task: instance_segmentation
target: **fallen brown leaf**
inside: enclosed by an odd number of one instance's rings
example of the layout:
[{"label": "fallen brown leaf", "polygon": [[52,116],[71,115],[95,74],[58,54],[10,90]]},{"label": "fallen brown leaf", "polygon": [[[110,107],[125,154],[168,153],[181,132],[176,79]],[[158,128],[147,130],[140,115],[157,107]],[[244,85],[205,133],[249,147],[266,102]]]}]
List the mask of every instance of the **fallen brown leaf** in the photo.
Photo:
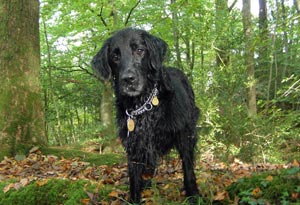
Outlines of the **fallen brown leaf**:
[{"label": "fallen brown leaf", "polygon": [[154,193],[155,192],[151,189],[145,189],[144,191],[143,189],[142,196],[143,198],[147,198],[151,197]]},{"label": "fallen brown leaf", "polygon": [[272,181],[273,180],[273,176],[269,175],[270,176],[267,176],[266,180],[268,181]]},{"label": "fallen brown leaf", "polygon": [[295,159],[294,158],[292,165],[294,167],[300,167],[300,166],[299,162]]},{"label": "fallen brown leaf", "polygon": [[90,203],[90,199],[82,199],[80,200],[82,204],[87,205],[91,204]]},{"label": "fallen brown leaf", "polygon": [[220,191],[222,192],[218,192],[214,197],[214,201],[221,201],[225,200],[228,196],[228,195],[227,191]]},{"label": "fallen brown leaf", "polygon": [[299,193],[295,192],[297,193],[293,192],[295,193],[292,193],[292,199],[297,200],[299,197]]},{"label": "fallen brown leaf", "polygon": [[117,199],[113,201],[112,200],[111,205],[122,205],[122,201],[118,199]]},{"label": "fallen brown leaf", "polygon": [[111,197],[118,198],[119,196],[119,192],[118,192],[115,190],[114,190],[110,192],[108,196]]},{"label": "fallen brown leaf", "polygon": [[35,183],[39,186],[42,186],[46,184],[47,184],[48,180],[49,179],[42,179],[44,180],[39,180]]},{"label": "fallen brown leaf", "polygon": [[253,197],[258,198],[260,197],[262,193],[261,194],[261,190],[258,186],[257,188],[255,188],[252,192]]},{"label": "fallen brown leaf", "polygon": [[14,188],[14,183],[9,183],[11,184],[6,185],[3,190],[4,193],[7,193],[10,189]]}]

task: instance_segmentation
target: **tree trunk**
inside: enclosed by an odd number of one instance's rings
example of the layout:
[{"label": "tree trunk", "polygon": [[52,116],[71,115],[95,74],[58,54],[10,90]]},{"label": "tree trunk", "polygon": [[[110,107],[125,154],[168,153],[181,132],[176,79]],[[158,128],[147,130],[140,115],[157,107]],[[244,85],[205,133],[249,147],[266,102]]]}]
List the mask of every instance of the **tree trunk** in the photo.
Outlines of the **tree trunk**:
[{"label": "tree trunk", "polygon": [[[259,0],[259,35],[260,43],[258,46],[258,69],[254,72],[256,72],[256,76],[261,85],[268,87],[267,82],[269,71],[269,69],[272,69],[270,62],[273,60],[270,57],[270,45],[271,45],[269,33],[268,29],[267,8],[267,4],[266,0]],[[267,101],[269,102],[270,91],[268,88],[267,93],[262,93],[261,99],[267,96]]]},{"label": "tree trunk", "polygon": [[[114,105],[113,100],[113,91],[112,84],[109,82],[104,82],[103,85],[103,90],[101,98],[100,111],[100,116],[101,122],[103,129],[103,135],[111,137],[116,134],[116,132],[114,124],[113,105]],[[111,0],[109,3],[113,5],[111,13],[113,20],[113,24],[112,26],[113,30],[116,30],[118,26],[117,25],[118,20],[117,11],[115,5],[115,0]],[[114,151],[114,149],[115,141],[111,139],[111,146]]]},{"label": "tree trunk", "polygon": [[256,100],[256,84],[254,74],[255,73],[254,66],[254,52],[252,38],[251,17],[251,1],[249,0],[243,0],[242,19],[243,17],[243,27],[245,39],[245,61],[246,73],[248,80],[248,86],[249,90],[248,91],[247,101],[248,111],[250,117],[255,117],[257,113]]},{"label": "tree trunk", "polygon": [[13,155],[17,153],[19,145],[34,145],[32,144],[46,145],[47,141],[44,126],[44,118],[39,79],[40,63],[39,30],[39,0],[33,0],[27,1],[19,0],[0,0],[0,85],[0,136],[1,158],[5,155]]},{"label": "tree trunk", "polygon": [[267,13],[266,0],[259,0],[259,31],[260,43],[258,51],[259,57],[259,63],[260,73],[256,76],[260,77],[266,77],[269,66],[270,59],[269,58],[269,39],[268,24]]},{"label": "tree trunk", "polygon": [[228,0],[216,0],[215,2],[216,16],[215,20],[216,28],[216,32],[217,36],[216,41],[216,61],[218,68],[219,66],[223,67],[227,66],[229,63],[229,58],[228,43],[227,36],[228,30],[228,26],[229,18],[228,20],[229,13],[228,4]]},{"label": "tree trunk", "polygon": [[290,53],[289,44],[289,40],[293,40],[292,39],[288,39],[288,31],[292,37],[293,28],[292,30],[292,28],[293,24],[289,25],[288,23],[287,25],[287,15],[286,8],[284,2],[284,0],[281,0],[281,3],[282,17],[283,25],[282,23],[283,35],[283,51],[282,55],[284,56],[284,63],[280,79],[278,79],[278,85],[281,81],[283,79],[286,77],[287,67],[289,61]]},{"label": "tree trunk", "polygon": [[113,91],[112,86],[110,82],[107,82],[103,83],[103,87],[104,86],[102,95],[101,99],[100,112],[102,125],[104,134],[111,137],[114,133],[113,114],[113,104],[114,106],[113,99]]},{"label": "tree trunk", "polygon": [[[180,36],[178,28],[178,22],[179,24],[177,11],[178,10],[174,9],[171,11],[172,19],[172,27],[174,39],[174,43],[176,56],[176,67],[183,69],[181,56],[180,47],[180,41],[179,43]],[[176,4],[176,0],[171,0],[171,4]]]},{"label": "tree trunk", "polygon": [[[296,9],[298,16],[300,13],[300,0],[294,0],[293,3]],[[299,23],[300,25],[300,22]]]}]

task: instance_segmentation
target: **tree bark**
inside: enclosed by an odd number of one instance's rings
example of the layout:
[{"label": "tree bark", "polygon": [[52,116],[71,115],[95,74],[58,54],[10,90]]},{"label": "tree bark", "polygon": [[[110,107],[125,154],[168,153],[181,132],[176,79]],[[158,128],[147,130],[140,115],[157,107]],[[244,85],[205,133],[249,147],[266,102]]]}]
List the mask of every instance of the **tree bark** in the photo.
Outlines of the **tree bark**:
[{"label": "tree bark", "polygon": [[245,61],[246,73],[248,80],[248,91],[247,100],[248,112],[250,117],[255,117],[257,113],[256,100],[256,84],[254,74],[255,74],[254,63],[254,53],[252,36],[251,17],[251,0],[243,0],[242,16],[243,22],[243,27],[245,39]]},{"label": "tree bark", "polygon": [[113,110],[113,104],[114,106],[113,99],[113,90],[112,86],[110,82],[104,82],[103,85],[103,91],[101,99],[100,112],[100,116],[104,134],[110,136],[110,137],[114,134],[115,130],[114,131]]},{"label": "tree bark", "polygon": [[[113,99],[113,90],[111,82],[104,82],[103,85],[103,91],[101,95],[100,110],[100,115],[101,123],[103,130],[102,136],[103,135],[111,137],[116,134],[116,130],[114,125],[113,104],[114,106]],[[115,0],[110,0],[110,4],[113,5],[111,13],[111,16],[113,19],[112,29],[115,30],[118,28],[118,17],[117,10],[115,4]],[[113,150],[114,148],[115,142],[116,141],[112,140],[111,146]]]},{"label": "tree bark", "polygon": [[227,66],[229,63],[229,56],[227,35],[228,31],[228,27],[227,23],[229,22],[228,15],[229,17],[228,0],[215,0],[216,18],[215,17],[216,31],[217,36],[216,41],[216,62],[218,67],[222,66],[223,67]]},{"label": "tree bark", "polygon": [[[171,11],[172,19],[172,28],[174,39],[174,44],[176,56],[176,67],[183,69],[181,56],[180,47],[180,41],[179,43],[180,36],[178,28],[179,21],[178,20],[178,14],[176,9],[174,9]],[[171,0],[171,4],[176,4],[176,0]]]},{"label": "tree bark", "polygon": [[265,73],[267,72],[268,62],[270,61],[269,56],[269,48],[268,50],[269,44],[269,35],[268,28],[267,9],[266,0],[259,0],[259,28],[260,44],[258,52],[259,54],[259,61],[260,67],[263,73]]},{"label": "tree bark", "polygon": [[1,150],[0,157],[6,155],[13,155],[17,153],[19,145],[31,145],[35,144],[46,145],[47,141],[44,126],[44,116],[40,88],[39,74],[40,68],[39,22],[39,0],[0,0],[0,85],[0,144]]},{"label": "tree bark", "polygon": [[[280,79],[278,79],[278,84],[280,83],[282,79],[284,79],[286,76],[287,69],[288,67],[288,63],[290,56],[289,42],[288,35],[287,31],[289,31],[290,35],[292,36],[293,29],[292,28],[293,25],[292,24],[288,26],[287,25],[289,24],[286,24],[287,20],[287,15],[288,15],[286,11],[286,7],[284,1],[285,0],[281,0],[280,4],[281,4],[282,17],[283,25],[282,23],[283,35],[283,51],[282,55],[284,56],[284,63]],[[292,40],[291,38],[290,40]]]},{"label": "tree bark", "polygon": [[[258,46],[258,68],[256,71],[256,75],[257,79],[261,82],[259,83],[267,86],[266,81],[267,83],[266,79],[268,79],[269,69],[273,69],[270,63],[272,60],[270,57],[270,47],[271,43],[268,29],[267,8],[267,4],[266,0],[259,0],[259,35],[260,43]],[[268,88],[267,93],[262,93],[261,99],[267,96],[267,101],[269,101],[269,97],[270,95],[269,90]]]}]

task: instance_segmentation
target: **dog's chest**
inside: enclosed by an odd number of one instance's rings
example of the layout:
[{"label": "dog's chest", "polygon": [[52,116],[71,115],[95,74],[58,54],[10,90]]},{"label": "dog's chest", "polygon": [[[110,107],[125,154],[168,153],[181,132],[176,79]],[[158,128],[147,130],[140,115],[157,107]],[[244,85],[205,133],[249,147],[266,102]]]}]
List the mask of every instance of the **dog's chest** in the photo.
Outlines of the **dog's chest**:
[{"label": "dog's chest", "polygon": [[132,118],[127,117],[125,130],[126,129],[127,129],[128,135],[128,137],[133,136],[141,138],[153,138],[157,132],[160,132],[161,126],[163,124],[162,117],[163,119],[162,113],[158,110],[160,109],[156,109],[150,112],[146,113],[142,115],[136,116]]},{"label": "dog's chest", "polygon": [[154,149],[158,151],[158,153],[165,152],[166,147],[172,146],[174,140],[171,134],[169,127],[170,120],[166,120],[166,114],[161,107],[157,107],[150,111],[138,116],[132,118],[134,125],[134,129],[132,130],[128,128],[128,117],[124,117],[123,123],[120,126],[120,134],[123,144],[125,148],[131,150],[131,148],[135,147],[134,150],[138,147],[147,150],[152,150]]}]

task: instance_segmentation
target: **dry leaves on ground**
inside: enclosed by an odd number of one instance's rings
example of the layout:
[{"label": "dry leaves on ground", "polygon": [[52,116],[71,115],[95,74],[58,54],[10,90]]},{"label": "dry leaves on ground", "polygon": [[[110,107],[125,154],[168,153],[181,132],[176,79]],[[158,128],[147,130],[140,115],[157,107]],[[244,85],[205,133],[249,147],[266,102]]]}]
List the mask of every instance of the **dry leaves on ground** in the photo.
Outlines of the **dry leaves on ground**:
[{"label": "dry leaves on ground", "polygon": [[[49,178],[61,178],[73,180],[85,179],[97,183],[102,186],[109,184],[115,187],[122,185],[128,186],[127,164],[117,164],[113,166],[101,165],[103,166],[93,166],[86,162],[79,161],[79,158],[67,159],[51,155],[43,155],[38,148],[33,148],[27,157],[15,158],[6,158],[0,162],[0,181],[10,179],[14,179],[15,183],[11,183],[4,187],[3,192],[7,192],[13,189],[17,190],[35,181],[41,186],[46,183]],[[255,165],[244,163],[237,159],[232,163],[228,165],[224,163],[197,161],[196,171],[198,178],[197,182],[199,186],[201,193],[208,195],[216,201],[222,201],[228,197],[225,188],[241,177],[248,177],[254,172],[259,172],[269,170],[281,169],[300,165],[296,159],[293,163],[287,165],[259,164]],[[143,196],[146,204],[156,204],[153,196],[157,191],[163,197],[172,201],[184,201],[184,191],[180,188],[183,186],[182,181],[183,175],[180,160],[174,159],[171,160],[162,160],[161,164],[157,170],[153,182],[156,189],[148,189],[143,192]],[[112,200],[109,202],[101,200],[101,204],[121,204],[123,200],[128,200],[128,191],[124,191],[117,188],[108,193],[108,197]],[[87,199],[82,199],[82,204],[99,203],[97,193],[87,193]],[[260,192],[259,188],[253,190],[253,195],[259,196]],[[272,180],[271,175],[266,180]]]}]

